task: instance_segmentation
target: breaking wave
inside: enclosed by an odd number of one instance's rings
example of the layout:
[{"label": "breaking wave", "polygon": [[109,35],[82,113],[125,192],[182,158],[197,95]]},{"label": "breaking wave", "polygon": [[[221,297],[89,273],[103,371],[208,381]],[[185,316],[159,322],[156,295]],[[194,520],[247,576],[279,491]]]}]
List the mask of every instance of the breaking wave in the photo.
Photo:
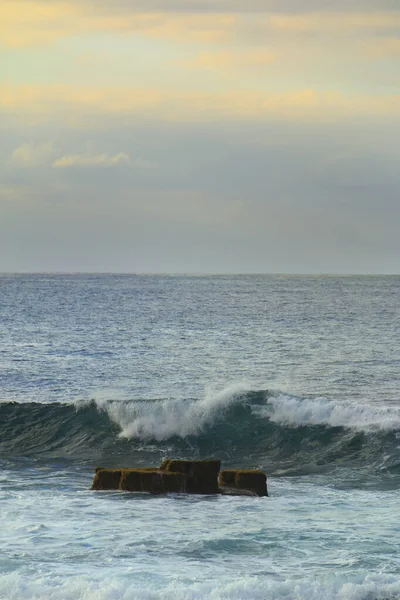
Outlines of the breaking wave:
[{"label": "breaking wave", "polygon": [[400,407],[337,402],[323,398],[302,398],[277,391],[253,390],[245,386],[235,386],[216,393],[208,393],[202,399],[126,400],[94,400],[74,404],[0,403],[0,452],[3,457],[19,456],[60,458],[113,465],[117,460],[119,465],[153,461],[157,463],[165,454],[191,458],[218,455],[226,465],[257,466],[267,469],[269,473],[300,474],[330,469],[338,465],[368,468],[376,474],[400,474]]}]

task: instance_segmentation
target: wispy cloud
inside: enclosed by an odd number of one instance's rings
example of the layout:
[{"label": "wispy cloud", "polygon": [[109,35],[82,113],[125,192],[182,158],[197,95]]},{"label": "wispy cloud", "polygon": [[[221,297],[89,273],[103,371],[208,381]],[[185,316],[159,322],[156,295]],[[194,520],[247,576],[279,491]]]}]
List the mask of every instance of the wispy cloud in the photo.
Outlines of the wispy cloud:
[{"label": "wispy cloud", "polygon": [[91,3],[59,2],[51,3],[40,0],[2,0],[0,7],[0,42],[9,47],[23,47],[49,44],[61,38],[79,34],[102,32],[110,32],[123,35],[136,34],[165,39],[206,42],[226,39],[234,28],[238,17],[233,14],[155,12],[144,12],[119,10],[117,6],[100,11]]},{"label": "wispy cloud", "polygon": [[174,63],[188,68],[195,69],[232,69],[253,68],[260,68],[275,62],[277,54],[268,49],[258,48],[253,50],[247,50],[242,52],[225,50],[213,52],[202,52],[193,58],[181,60]]},{"label": "wispy cloud", "polygon": [[[6,166],[14,168],[29,168],[49,166],[54,168],[89,167],[113,167],[121,165],[125,165],[135,169],[140,169],[145,170],[158,168],[158,163],[154,161],[140,157],[131,158],[130,154],[123,152],[112,153],[106,152],[98,152],[92,142],[86,142],[84,151],[79,153],[64,153],[56,152],[53,141],[47,141],[35,144],[31,142],[24,143],[13,151],[10,158],[6,162]],[[3,196],[10,193],[11,188],[7,187],[2,191]]]},{"label": "wispy cloud", "polygon": [[294,35],[314,33],[342,35],[361,31],[365,32],[390,31],[400,27],[400,10],[385,11],[381,3],[371,7],[361,2],[353,2],[347,5],[335,5],[335,10],[322,11],[316,2],[305,2],[300,13],[297,2],[286,2],[287,11],[279,2],[253,2],[253,14],[245,2],[200,2],[172,7],[173,3],[153,2],[153,11],[149,8],[151,3],[116,2],[110,3],[66,0],[62,2],[39,0],[2,0],[0,7],[0,43],[9,47],[43,46],[65,37],[105,32],[123,36],[138,35],[176,42],[216,43],[243,38],[251,42],[253,32],[277,32]]},{"label": "wispy cloud", "polygon": [[122,152],[112,155],[105,153],[99,153],[95,154],[90,151],[80,154],[67,154],[60,157],[53,161],[52,166],[56,168],[85,167],[111,167],[121,165],[128,165],[133,168],[142,169],[154,169],[158,167],[158,163],[138,157],[134,159],[131,159],[130,155],[124,152]]},{"label": "wispy cloud", "polygon": [[368,58],[379,59],[384,59],[392,57],[400,57],[400,35],[399,38],[391,38],[375,39],[364,42],[361,46],[363,54]]},{"label": "wispy cloud", "polygon": [[10,201],[15,199],[17,194],[16,193],[16,188],[15,186],[7,185],[0,185],[0,200],[10,200]]},{"label": "wispy cloud", "polygon": [[115,166],[129,163],[130,159],[128,154],[122,152],[114,155],[110,155],[106,153],[96,154],[67,154],[55,160],[52,164],[54,168],[64,168],[80,166],[85,167],[100,167],[98,166],[106,167]]},{"label": "wispy cloud", "polygon": [[[0,86],[0,113],[11,115],[31,115],[36,122],[60,120],[80,128],[87,126],[88,122],[102,127],[104,117],[140,122],[144,119],[183,122],[188,121],[239,120],[282,119],[329,120],[355,116],[369,116],[400,117],[400,95],[347,94],[337,90],[300,89],[282,92],[271,92],[234,90],[224,93],[218,92],[188,91],[176,89],[172,91],[150,89],[115,88],[80,86],[9,86]],[[111,160],[106,154],[95,160],[104,161]],[[82,160],[93,161],[91,157]],[[28,156],[31,150],[26,148]]]},{"label": "wispy cloud", "polygon": [[9,165],[19,167],[33,167],[45,165],[54,154],[54,146],[52,141],[46,141],[38,144],[30,143],[25,143],[14,150],[9,161]]},{"label": "wispy cloud", "polygon": [[392,31],[396,28],[400,28],[400,11],[386,12],[381,12],[376,10],[369,12],[355,12],[351,13],[345,12],[317,12],[306,14],[275,14],[268,17],[269,22],[272,28],[285,32],[296,33],[328,33],[338,35],[352,33],[359,31],[370,31],[374,33],[379,30],[383,31],[387,30]]}]

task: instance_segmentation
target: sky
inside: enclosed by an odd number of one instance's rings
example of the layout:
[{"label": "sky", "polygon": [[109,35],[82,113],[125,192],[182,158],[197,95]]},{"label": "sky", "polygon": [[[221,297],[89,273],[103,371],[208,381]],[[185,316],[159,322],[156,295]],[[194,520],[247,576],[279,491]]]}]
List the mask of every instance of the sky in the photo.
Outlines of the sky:
[{"label": "sky", "polygon": [[307,273],[400,273],[400,0],[127,0],[0,0],[0,272]]}]

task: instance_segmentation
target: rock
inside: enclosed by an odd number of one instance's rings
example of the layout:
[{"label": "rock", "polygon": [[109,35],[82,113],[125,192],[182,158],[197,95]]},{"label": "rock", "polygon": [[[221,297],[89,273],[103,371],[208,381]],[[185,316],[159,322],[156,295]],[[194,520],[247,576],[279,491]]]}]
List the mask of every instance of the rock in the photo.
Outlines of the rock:
[{"label": "rock", "polygon": [[160,467],[121,469],[114,469],[97,467],[91,490],[117,490],[137,492],[148,492],[154,494],[172,493],[211,494],[258,496],[267,496],[267,485],[265,473],[259,470],[224,470],[220,472],[220,460],[202,460],[196,461],[165,459]]},{"label": "rock", "polygon": [[237,490],[245,490],[250,491],[259,496],[268,496],[267,492],[266,477],[265,473],[260,470],[224,470],[220,472],[218,481],[220,488],[233,488]]},{"label": "rock", "polygon": [[91,489],[94,490],[118,490],[120,485],[121,473],[121,469],[109,469],[105,468],[97,467]]},{"label": "rock", "polygon": [[173,492],[177,493],[185,491],[186,479],[185,475],[181,473],[165,472],[158,469],[123,469],[120,482],[120,489],[124,491],[141,492],[148,492],[154,494],[161,494],[169,492]]},{"label": "rock", "polygon": [[167,493],[186,493],[187,479],[185,474],[177,472],[168,472],[160,471],[162,479],[164,492]]},{"label": "rock", "polygon": [[268,496],[266,479],[266,475],[263,471],[259,470],[238,470],[236,474],[235,481],[235,487],[238,489],[250,490],[254,492],[259,496]]},{"label": "rock", "polygon": [[162,471],[169,472],[181,473],[186,475],[186,487],[185,491],[188,493],[201,494],[212,494],[219,493],[218,482],[218,477],[221,461],[216,459],[210,460],[191,461],[181,460],[165,459],[160,468]]},{"label": "rock", "polygon": [[165,472],[156,467],[128,469],[108,469],[97,467],[91,490],[117,490],[137,492],[147,492],[155,494],[160,494],[170,492],[177,493],[185,491],[186,483],[186,477],[184,473]]},{"label": "rock", "polygon": [[224,487],[224,486],[233,488],[236,486],[235,481],[236,475],[238,471],[239,470],[222,470],[221,472],[220,470],[218,482],[220,487]]}]

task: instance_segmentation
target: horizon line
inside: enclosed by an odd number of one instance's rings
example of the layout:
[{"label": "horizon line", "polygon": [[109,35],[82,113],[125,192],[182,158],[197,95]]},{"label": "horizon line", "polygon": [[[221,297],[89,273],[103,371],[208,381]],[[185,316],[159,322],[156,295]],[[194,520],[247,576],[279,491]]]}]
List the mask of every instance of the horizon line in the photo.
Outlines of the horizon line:
[{"label": "horizon line", "polygon": [[216,272],[200,271],[100,271],[96,270],[92,271],[60,270],[46,270],[18,271],[15,270],[11,271],[0,271],[0,276],[7,275],[94,275],[135,276],[179,276],[196,277],[241,276],[274,276],[307,277],[383,277],[400,276],[400,273],[358,272],[351,273],[333,272],[286,272],[278,271],[274,272],[254,271],[245,272],[241,271],[235,272],[226,272],[220,271]]}]

